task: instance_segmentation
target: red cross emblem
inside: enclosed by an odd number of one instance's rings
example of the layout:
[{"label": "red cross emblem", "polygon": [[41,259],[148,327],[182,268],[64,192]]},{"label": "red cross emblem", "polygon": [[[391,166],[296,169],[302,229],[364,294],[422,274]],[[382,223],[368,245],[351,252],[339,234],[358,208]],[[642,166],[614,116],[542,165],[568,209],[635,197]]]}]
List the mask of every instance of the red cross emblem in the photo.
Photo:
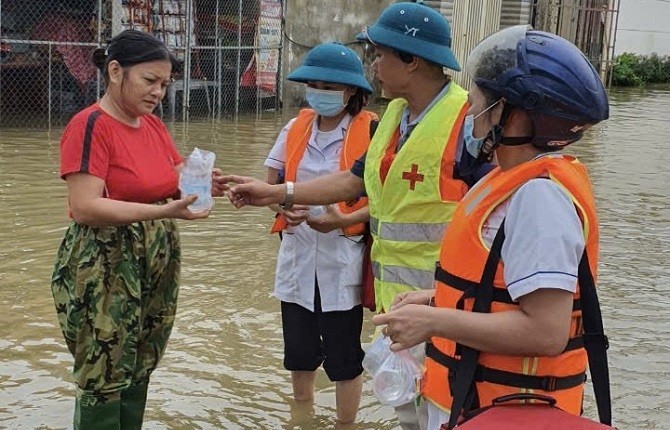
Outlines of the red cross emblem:
[{"label": "red cross emblem", "polygon": [[424,175],[418,173],[418,164],[412,164],[410,172],[403,172],[402,178],[405,180],[409,180],[410,182],[409,187],[410,185],[410,190],[415,190],[416,182],[424,182]]}]

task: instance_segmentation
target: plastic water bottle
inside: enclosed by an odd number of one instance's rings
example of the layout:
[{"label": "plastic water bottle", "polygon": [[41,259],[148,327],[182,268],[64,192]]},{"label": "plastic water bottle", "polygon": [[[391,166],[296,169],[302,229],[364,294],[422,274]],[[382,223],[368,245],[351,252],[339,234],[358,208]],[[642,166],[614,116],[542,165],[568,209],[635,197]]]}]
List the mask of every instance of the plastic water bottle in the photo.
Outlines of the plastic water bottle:
[{"label": "plastic water bottle", "polygon": [[418,389],[417,382],[421,375],[421,370],[410,353],[405,351],[390,354],[375,374],[373,384],[373,391],[382,404],[395,407],[414,401],[418,393]]},{"label": "plastic water bottle", "polygon": [[197,195],[197,200],[187,208],[192,212],[202,212],[211,209],[213,205],[213,200],[211,195],[212,185],[212,170],[214,166],[215,156],[213,152],[202,150],[195,148],[186,161],[179,177],[179,187],[183,199],[189,195]]},{"label": "plastic water bottle", "polygon": [[374,392],[379,399],[381,403],[393,406],[398,406],[407,403],[412,400],[412,397],[407,398],[407,388],[405,387],[402,375],[398,371],[382,370],[375,375],[373,388]]}]

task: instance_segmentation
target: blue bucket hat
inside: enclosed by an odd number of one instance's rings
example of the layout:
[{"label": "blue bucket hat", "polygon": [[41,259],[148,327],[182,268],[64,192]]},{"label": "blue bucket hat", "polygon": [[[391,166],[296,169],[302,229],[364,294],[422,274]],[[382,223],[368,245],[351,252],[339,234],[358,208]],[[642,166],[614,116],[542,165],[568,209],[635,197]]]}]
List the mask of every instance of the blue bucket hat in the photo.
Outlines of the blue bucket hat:
[{"label": "blue bucket hat", "polygon": [[319,81],[349,85],[351,85],[362,89],[369,93],[372,93],[372,87],[365,77],[364,72],[363,65],[357,54],[349,48],[339,43],[323,43],[311,49],[306,56],[302,64],[288,75],[287,79],[291,81],[305,83],[309,81]]},{"label": "blue bucket hat", "polygon": [[366,27],[364,31],[355,37],[359,40],[368,41],[376,45],[380,45],[408,53],[442,66],[459,72],[461,68],[451,49],[451,28],[446,18],[429,6],[420,3],[400,2],[387,7],[372,26]]}]

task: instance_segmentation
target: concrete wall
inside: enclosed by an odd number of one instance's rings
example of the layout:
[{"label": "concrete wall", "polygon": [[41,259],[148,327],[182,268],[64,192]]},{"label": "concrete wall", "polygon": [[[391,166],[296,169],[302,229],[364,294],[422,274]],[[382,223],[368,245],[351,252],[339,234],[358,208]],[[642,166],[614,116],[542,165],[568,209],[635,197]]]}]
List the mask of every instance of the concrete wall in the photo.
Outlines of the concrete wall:
[{"label": "concrete wall", "polygon": [[[321,43],[335,40],[346,43],[353,41],[356,35],[364,26],[374,23],[382,10],[388,6],[401,0],[285,0],[285,29],[289,39],[284,38],[283,46],[282,67],[284,89],[283,102],[286,107],[300,105],[304,98],[304,86],[284,80],[288,73],[300,64],[304,55],[309,49],[301,45],[311,46]],[[439,11],[449,20],[452,26],[453,50],[461,66],[465,66],[467,57],[472,48],[482,39],[498,30],[501,25],[501,11],[505,10],[505,25],[528,22],[530,0],[435,0],[424,2]],[[364,44],[348,45],[359,53],[368,72],[368,77],[373,86],[378,85],[372,78],[368,66],[374,61],[372,50],[364,53]],[[468,85],[468,80],[466,74],[447,71],[460,85]],[[380,89],[375,87],[375,95],[380,95]]]},{"label": "concrete wall", "polygon": [[[325,42],[337,41],[347,43],[354,41],[356,35],[364,26],[374,23],[382,10],[389,5],[396,2],[393,0],[284,0],[286,34],[291,41],[284,37],[282,61],[282,74],[284,86],[283,98],[284,106],[295,106],[301,104],[304,98],[304,86],[284,80],[289,72],[300,65],[304,56],[312,46]],[[358,52],[367,68],[373,59],[371,53],[363,53],[364,44],[353,44],[348,46]]]},{"label": "concrete wall", "polygon": [[643,55],[654,53],[661,55],[670,55],[670,28],[668,24],[670,20],[670,2],[657,0],[621,0],[618,27],[616,35],[615,55],[627,52]]}]

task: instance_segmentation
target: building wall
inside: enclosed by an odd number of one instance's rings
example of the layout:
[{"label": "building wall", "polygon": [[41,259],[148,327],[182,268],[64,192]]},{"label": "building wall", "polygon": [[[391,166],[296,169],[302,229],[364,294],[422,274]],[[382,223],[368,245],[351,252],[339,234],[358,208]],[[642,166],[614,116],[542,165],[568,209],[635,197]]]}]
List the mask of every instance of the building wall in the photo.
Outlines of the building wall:
[{"label": "building wall", "polygon": [[661,55],[670,55],[670,28],[668,24],[670,20],[670,2],[663,0],[621,0],[616,37],[615,51],[616,55],[627,52],[643,55],[654,53]]},{"label": "building wall", "polygon": [[501,12],[502,2],[498,0],[470,0],[466,2],[458,0],[453,0],[453,18],[448,18],[452,26],[452,49],[462,68],[461,72],[448,71],[453,76],[455,81],[466,88],[471,84],[467,74],[467,59],[470,53],[480,41],[499,30],[501,22]]},{"label": "building wall", "polygon": [[[287,76],[289,72],[300,65],[304,56],[308,51],[310,47],[325,42],[337,41],[345,43],[353,42],[356,36],[364,26],[374,23],[382,10],[396,1],[392,0],[285,0],[285,33],[291,40],[284,39],[284,49],[282,57],[283,65],[282,69],[283,77]],[[304,97],[304,89],[302,85],[283,80],[283,101],[285,106],[294,106],[300,104]],[[358,52],[367,67],[373,60],[371,53],[365,53],[363,44],[352,44],[348,46]]]},{"label": "building wall", "polygon": [[530,18],[531,0],[502,0],[500,24],[501,28],[517,25],[528,24]]},{"label": "building wall", "polygon": [[[382,10],[397,0],[285,0],[285,32],[291,40],[284,39],[283,65],[282,70],[284,77],[300,63],[309,46],[324,42],[336,40],[346,43],[353,41],[356,35],[364,26],[374,23]],[[502,27],[529,22],[530,0],[433,0],[424,2],[442,13],[449,21],[452,27],[452,49],[462,67],[465,67],[468,54],[477,43]],[[302,103],[304,96],[304,88],[300,85],[283,80],[283,101],[285,106],[294,106]],[[366,67],[370,65],[373,59],[371,52],[365,52],[362,44],[349,45],[360,54]],[[459,84],[467,86],[468,80],[465,71],[459,73],[447,71]],[[370,75],[371,83],[375,84]]]}]

